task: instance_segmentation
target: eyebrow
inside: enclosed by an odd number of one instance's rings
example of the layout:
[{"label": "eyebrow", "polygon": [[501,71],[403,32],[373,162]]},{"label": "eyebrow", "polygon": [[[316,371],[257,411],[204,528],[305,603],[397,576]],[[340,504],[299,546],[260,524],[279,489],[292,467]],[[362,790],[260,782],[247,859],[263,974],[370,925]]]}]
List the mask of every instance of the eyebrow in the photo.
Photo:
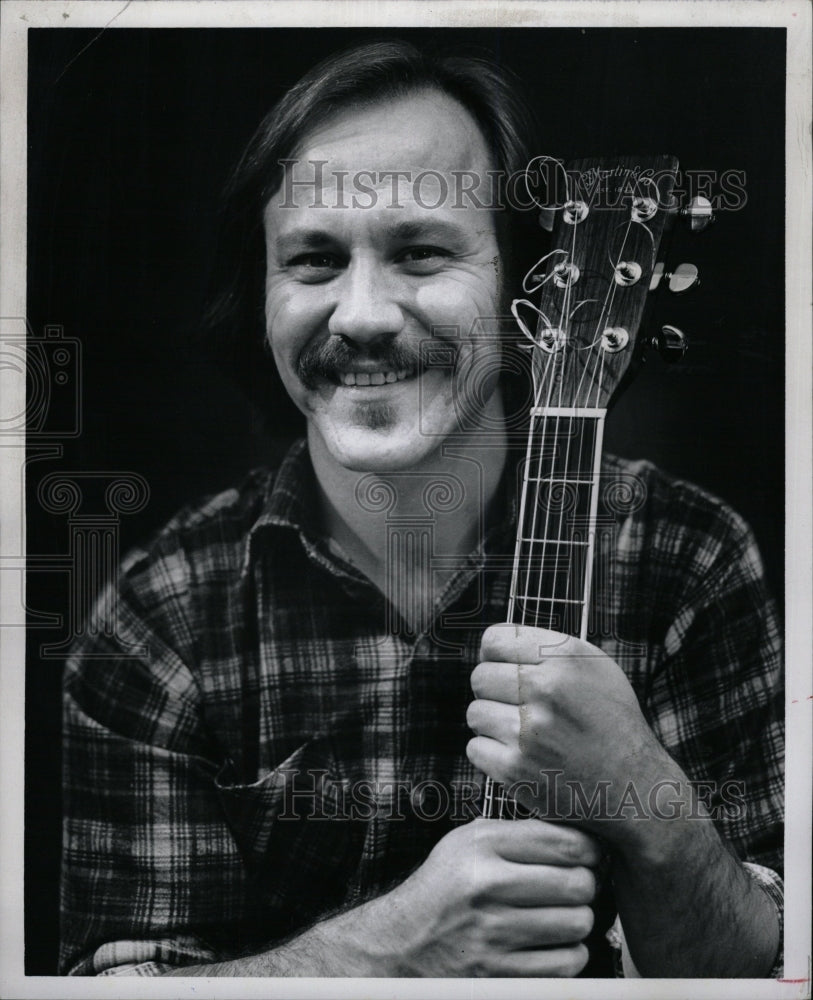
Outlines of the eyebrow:
[{"label": "eyebrow", "polygon": [[460,238],[464,236],[464,230],[453,221],[447,220],[433,219],[424,221],[412,220],[401,220],[395,223],[389,230],[390,235],[397,240],[410,241],[418,239],[447,238]]},{"label": "eyebrow", "polygon": [[323,230],[315,229],[310,229],[303,227],[277,236],[274,242],[278,250],[283,252],[302,249],[306,250],[322,248],[335,241],[335,237]]},{"label": "eyebrow", "polygon": [[[405,242],[433,240],[462,240],[465,236],[465,231],[455,221],[433,219],[431,220],[400,220],[387,227],[386,236],[396,242]],[[278,235],[274,241],[277,251],[282,254],[298,251],[318,250],[335,243],[340,237],[323,229],[304,226]]]}]

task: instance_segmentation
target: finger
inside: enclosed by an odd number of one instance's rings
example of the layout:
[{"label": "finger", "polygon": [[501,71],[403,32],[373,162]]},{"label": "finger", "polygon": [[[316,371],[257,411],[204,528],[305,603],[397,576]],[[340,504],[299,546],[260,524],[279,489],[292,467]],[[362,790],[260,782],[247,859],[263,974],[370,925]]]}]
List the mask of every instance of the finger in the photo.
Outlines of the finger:
[{"label": "finger", "polygon": [[477,665],[471,673],[471,689],[477,698],[486,699],[513,705],[518,705],[520,701],[520,676],[521,668],[518,664],[492,661],[486,661]]},{"label": "finger", "polygon": [[519,737],[520,723],[520,714],[517,706],[504,704],[498,701],[494,701],[479,699],[469,705],[466,716],[467,723],[474,732],[481,736],[488,737],[508,746],[516,746]]},{"label": "finger", "polygon": [[548,947],[565,944],[575,945],[586,938],[592,929],[594,921],[594,913],[588,905],[556,906],[511,908],[498,908],[491,917],[491,925],[488,929],[488,941],[495,946],[515,950]]},{"label": "finger", "polygon": [[547,629],[515,624],[500,624],[491,626],[484,632],[481,644],[481,660],[511,663],[540,663],[545,657],[571,655],[584,644],[569,635]]},{"label": "finger", "polygon": [[532,949],[524,951],[512,951],[501,954],[491,965],[490,975],[502,977],[513,977],[556,978],[575,977],[585,966],[589,958],[589,951],[583,943],[568,947],[555,947],[548,949]]},{"label": "finger", "polygon": [[599,864],[603,857],[603,848],[598,839],[579,829],[559,823],[533,819],[520,819],[509,822],[495,819],[477,819],[474,824],[480,836],[488,837],[495,853],[504,860],[524,864],[573,865],[592,867]]},{"label": "finger", "polygon": [[488,898],[497,902],[518,907],[572,906],[587,905],[595,898],[597,882],[592,870],[584,866],[550,865],[542,864],[517,864],[505,861],[498,878],[488,889]]},{"label": "finger", "polygon": [[509,778],[509,769],[516,756],[506,745],[491,737],[478,735],[469,740],[466,749],[466,754],[470,762],[481,772],[496,781],[504,783],[509,782],[514,779]]}]

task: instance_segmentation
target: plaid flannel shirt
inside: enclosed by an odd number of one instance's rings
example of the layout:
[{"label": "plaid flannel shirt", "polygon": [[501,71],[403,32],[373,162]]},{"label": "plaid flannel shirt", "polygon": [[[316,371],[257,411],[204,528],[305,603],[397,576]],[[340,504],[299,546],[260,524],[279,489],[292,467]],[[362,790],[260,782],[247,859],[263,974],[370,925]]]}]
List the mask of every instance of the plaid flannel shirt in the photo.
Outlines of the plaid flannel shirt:
[{"label": "plaid flannel shirt", "polygon": [[[242,486],[180,513],[146,547],[128,554],[117,585],[101,597],[107,609],[107,628],[80,641],[66,667],[61,973],[156,975],[171,967],[222,960],[265,949],[325,915],[379,894],[414,868],[443,834],[475,813],[481,782],[464,755],[469,682],[484,627],[505,619],[515,518],[514,487],[507,475],[501,516],[484,527],[484,542],[457,566],[423,626],[411,632],[367,579],[332,550],[318,530],[315,482],[306,447],[293,447],[277,474],[254,472]],[[709,803],[720,832],[781,910],[782,696],[779,630],[752,536],[737,515],[696,487],[668,478],[648,463],[607,458],[604,463],[590,638],[622,666],[656,735],[691,779],[711,781],[717,790]],[[589,975],[613,974],[600,949],[615,913],[607,889],[592,936]],[[731,808],[723,788],[737,787],[745,808]]]}]

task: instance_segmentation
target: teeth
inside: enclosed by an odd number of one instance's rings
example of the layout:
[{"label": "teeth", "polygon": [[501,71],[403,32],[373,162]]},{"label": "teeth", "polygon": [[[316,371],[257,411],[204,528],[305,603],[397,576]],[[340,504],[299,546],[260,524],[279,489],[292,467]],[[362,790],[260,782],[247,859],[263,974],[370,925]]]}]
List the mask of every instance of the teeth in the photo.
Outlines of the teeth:
[{"label": "teeth", "polygon": [[340,376],[341,383],[346,386],[367,386],[371,385],[376,386],[403,380],[407,378],[409,374],[408,369],[396,372],[391,371],[383,372],[376,372],[372,373],[364,372],[352,373],[354,372],[345,373]]}]

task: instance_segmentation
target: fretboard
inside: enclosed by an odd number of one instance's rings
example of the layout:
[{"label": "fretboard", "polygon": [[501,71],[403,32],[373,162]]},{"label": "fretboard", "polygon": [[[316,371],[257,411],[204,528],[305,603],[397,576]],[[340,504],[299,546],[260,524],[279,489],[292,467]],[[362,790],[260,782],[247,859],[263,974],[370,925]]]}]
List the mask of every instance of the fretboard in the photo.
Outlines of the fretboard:
[{"label": "fretboard", "polygon": [[546,407],[532,409],[527,451],[522,470],[522,490],[508,614],[508,621],[542,627],[586,638],[599,485],[599,475],[605,410]]}]

